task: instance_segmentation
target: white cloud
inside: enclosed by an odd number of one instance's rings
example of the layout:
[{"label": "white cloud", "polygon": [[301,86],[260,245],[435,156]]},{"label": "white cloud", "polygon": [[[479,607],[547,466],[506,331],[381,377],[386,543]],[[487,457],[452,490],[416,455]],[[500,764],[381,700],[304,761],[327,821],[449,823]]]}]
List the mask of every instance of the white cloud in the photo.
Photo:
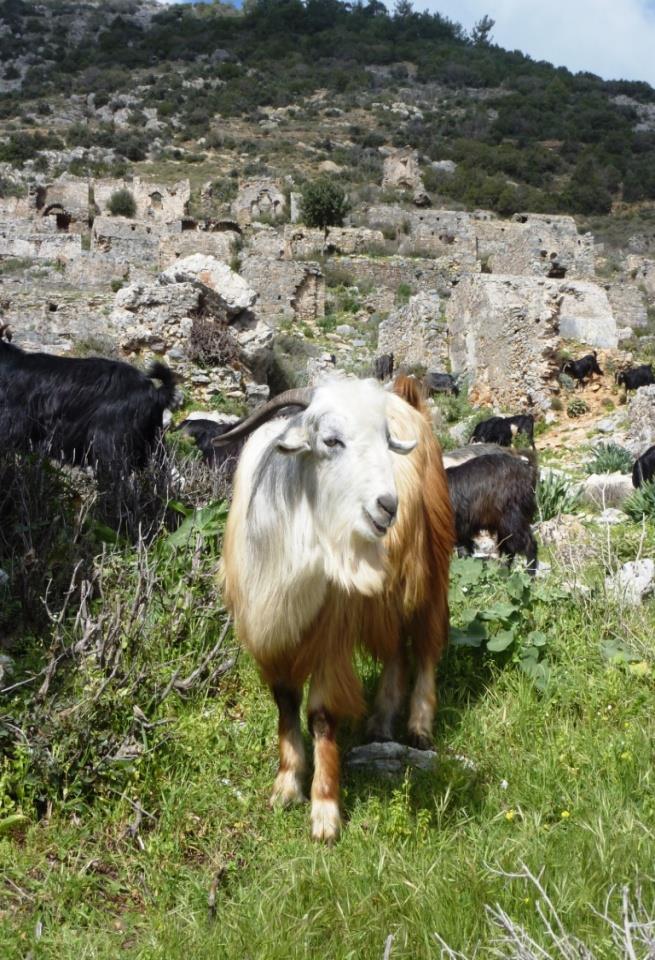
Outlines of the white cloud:
[{"label": "white cloud", "polygon": [[546,60],[574,71],[589,71],[607,79],[643,80],[655,86],[655,0],[531,0],[416,0],[414,9],[438,12],[460,23],[468,30],[486,13],[496,21],[492,36],[496,43],[511,50],[519,49],[536,60]]}]

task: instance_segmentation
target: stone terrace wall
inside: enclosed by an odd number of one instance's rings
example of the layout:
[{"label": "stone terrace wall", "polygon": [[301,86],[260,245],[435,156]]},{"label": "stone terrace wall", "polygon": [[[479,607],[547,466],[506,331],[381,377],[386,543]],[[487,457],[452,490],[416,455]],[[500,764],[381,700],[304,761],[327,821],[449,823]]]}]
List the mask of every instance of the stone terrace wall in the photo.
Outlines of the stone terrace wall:
[{"label": "stone terrace wall", "polygon": [[545,276],[555,278],[594,277],[594,251],[593,238],[590,234],[579,236],[572,216],[520,215],[511,221],[493,220],[485,221],[481,220],[473,221],[473,228],[476,240],[476,256],[485,266],[485,270],[491,273]]},{"label": "stone terrace wall", "polygon": [[331,265],[352,277],[354,282],[372,288],[367,294],[367,299],[377,311],[387,312],[393,309],[400,284],[408,286],[415,293],[422,289],[436,290],[443,295],[450,293],[453,278],[457,275],[457,263],[447,258],[436,260],[395,256],[380,258],[362,257],[333,257],[325,268],[328,272]]},{"label": "stone terrace wall", "polygon": [[106,213],[111,195],[118,190],[126,189],[133,195],[136,205],[136,218],[165,223],[176,220],[180,220],[186,216],[190,197],[190,184],[188,179],[181,180],[171,186],[143,180],[136,176],[132,181],[111,179],[93,181],[93,195],[94,203],[101,215]]}]

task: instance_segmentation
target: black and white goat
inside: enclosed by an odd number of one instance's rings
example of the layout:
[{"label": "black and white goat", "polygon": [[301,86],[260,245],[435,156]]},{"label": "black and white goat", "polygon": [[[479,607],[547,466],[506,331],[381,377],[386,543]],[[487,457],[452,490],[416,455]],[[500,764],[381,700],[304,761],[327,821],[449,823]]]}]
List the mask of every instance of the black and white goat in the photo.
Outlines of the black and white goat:
[{"label": "black and white goat", "polygon": [[471,439],[473,443],[491,443],[506,447],[511,446],[513,440],[519,433],[526,436],[534,449],[534,417],[530,414],[521,414],[508,417],[494,416],[477,424],[473,432]]},{"label": "black and white goat", "polygon": [[642,386],[651,385],[655,383],[655,376],[653,372],[652,365],[648,364],[641,365],[620,371],[616,376],[616,382],[618,386],[624,386],[626,390],[635,390]]},{"label": "black and white goat", "polygon": [[473,539],[484,529],[496,537],[499,551],[513,559],[516,554],[525,555],[530,572],[534,573],[537,565],[537,546],[531,527],[537,508],[536,500],[537,466],[533,453],[529,457],[500,452],[473,458],[445,470],[455,519],[457,546],[470,553],[473,549]]},{"label": "black and white goat", "polygon": [[[154,363],[146,374],[124,362],[102,358],[73,358],[26,352],[4,340],[0,340],[0,434],[5,449],[38,450],[76,465],[91,465],[101,469],[116,465],[127,471],[144,465],[152,448],[161,434],[164,411],[174,400],[176,378],[172,371],[162,363]],[[161,386],[155,386],[152,379],[160,380]]]}]

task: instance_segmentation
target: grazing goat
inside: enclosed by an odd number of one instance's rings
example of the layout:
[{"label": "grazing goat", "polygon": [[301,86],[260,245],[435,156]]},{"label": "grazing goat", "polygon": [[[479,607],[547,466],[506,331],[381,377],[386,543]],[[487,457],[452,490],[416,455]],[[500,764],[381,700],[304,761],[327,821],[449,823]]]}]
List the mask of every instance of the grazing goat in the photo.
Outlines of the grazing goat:
[{"label": "grazing goat", "polygon": [[642,365],[621,371],[616,376],[616,382],[619,386],[624,385],[626,390],[635,390],[642,386],[650,385],[655,383],[655,378],[651,364],[642,364]]},{"label": "grazing goat", "polygon": [[492,454],[499,454],[513,456],[524,456],[526,459],[528,455],[512,448],[507,448],[498,444],[486,443],[471,443],[462,447],[449,450],[443,454],[443,462],[446,469],[453,466],[457,466],[472,459],[482,456],[486,456]]},{"label": "grazing goat", "polygon": [[[0,435],[6,448],[21,450],[37,449],[76,465],[90,464],[102,468],[117,464],[127,469],[143,466],[150,450],[161,433],[164,409],[171,404],[175,391],[175,378],[171,370],[160,363],[154,363],[146,374],[123,362],[101,358],[68,358],[39,353],[28,353],[0,339]],[[161,386],[156,388],[151,379],[161,380]]]},{"label": "grazing goat", "polygon": [[446,373],[428,372],[423,379],[423,383],[429,396],[435,393],[444,393],[459,396],[459,387],[456,379],[453,375]]},{"label": "grazing goat", "polygon": [[214,442],[216,438],[231,430],[235,423],[220,423],[214,420],[200,417],[186,419],[173,428],[173,432],[180,431],[185,435],[193,439],[196,445],[201,452],[205,463],[214,469],[221,470],[229,479],[233,476],[243,444],[236,443],[224,449],[218,446]]},{"label": "grazing goat", "polygon": [[537,466],[532,459],[503,452],[474,458],[445,470],[455,518],[457,545],[470,553],[473,549],[473,538],[485,529],[496,536],[500,552],[513,559],[516,554],[523,554],[526,558],[530,572],[535,573],[537,561],[537,546],[530,526],[536,513]]},{"label": "grazing goat", "polygon": [[527,437],[534,449],[534,417],[530,414],[522,414],[509,417],[492,417],[477,424],[470,439],[474,443],[494,443],[504,447],[511,447],[512,440],[520,433]]},{"label": "grazing goat", "polygon": [[591,353],[576,360],[568,360],[563,363],[560,371],[570,376],[581,384],[594,373],[602,376],[603,372],[599,366],[597,360],[597,351]]},{"label": "grazing goat", "polygon": [[303,685],[309,678],[308,721],[314,744],[311,817],[313,838],[332,842],[339,834],[339,761],[336,739],[337,719],[362,713],[362,688],[351,661],[358,642],[385,663],[369,729],[372,739],[390,739],[403,699],[408,658],[402,634],[408,631],[416,672],[407,721],[410,739],[417,747],[429,747],[435,707],[435,668],[448,637],[448,566],[454,543],[453,519],[441,456],[416,380],[401,377],[388,392],[373,381],[344,380],[325,383],[310,391],[291,391],[279,396],[217,442],[240,438],[288,404],[305,408],[289,420],[277,420],[259,428],[245,445],[236,473],[233,499],[226,528],[221,578],[226,605],[233,615],[240,641],[253,655],[279,709],[279,761],[271,802],[284,805],[301,800],[305,761],[299,714]]},{"label": "grazing goat", "polygon": [[638,458],[633,466],[632,475],[632,482],[634,487],[638,488],[643,484],[651,481],[655,479],[655,445],[649,448]]},{"label": "grazing goat", "polygon": [[393,376],[394,362],[394,356],[393,352],[388,354],[382,354],[375,358],[374,365],[374,371],[376,379],[382,382],[389,380]]}]

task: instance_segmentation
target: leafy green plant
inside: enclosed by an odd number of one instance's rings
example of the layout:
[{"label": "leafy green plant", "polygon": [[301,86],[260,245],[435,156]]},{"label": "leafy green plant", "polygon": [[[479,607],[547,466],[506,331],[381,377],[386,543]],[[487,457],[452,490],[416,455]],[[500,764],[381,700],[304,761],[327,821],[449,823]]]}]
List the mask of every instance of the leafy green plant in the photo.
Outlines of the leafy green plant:
[{"label": "leafy green plant", "polygon": [[536,579],[520,568],[511,569],[500,564],[490,564],[469,557],[452,560],[449,598],[454,626],[451,627],[450,639],[453,646],[479,649],[500,657],[502,663],[511,658],[542,690],[548,681],[549,669],[543,658],[548,638],[541,628],[546,616],[548,605],[563,595],[562,591],[550,583]]},{"label": "leafy green plant", "polygon": [[567,415],[572,418],[580,417],[589,411],[589,406],[586,401],[579,397],[575,397],[567,404]]},{"label": "leafy green plant", "polygon": [[655,481],[651,481],[644,484],[640,487],[624,502],[623,507],[624,512],[633,520],[639,522],[645,517],[649,519],[655,519]]},{"label": "leafy green plant", "polygon": [[597,474],[619,472],[628,474],[632,470],[633,458],[629,451],[619,445],[609,442],[598,446],[591,461],[585,465],[585,473],[590,474]]},{"label": "leafy green plant", "polygon": [[570,479],[562,475],[550,471],[540,476],[537,486],[537,504],[539,515],[541,521],[548,520],[561,514],[575,512],[579,504],[580,494],[574,487]]},{"label": "leafy green plant", "polygon": [[109,199],[107,207],[112,216],[121,216],[129,218],[133,218],[136,213],[136,202],[132,193],[127,188],[122,188],[112,193]]},{"label": "leafy green plant", "polygon": [[335,182],[327,178],[320,178],[306,184],[302,191],[301,214],[304,223],[309,227],[318,227],[341,226],[350,207],[349,202],[343,189]]}]

